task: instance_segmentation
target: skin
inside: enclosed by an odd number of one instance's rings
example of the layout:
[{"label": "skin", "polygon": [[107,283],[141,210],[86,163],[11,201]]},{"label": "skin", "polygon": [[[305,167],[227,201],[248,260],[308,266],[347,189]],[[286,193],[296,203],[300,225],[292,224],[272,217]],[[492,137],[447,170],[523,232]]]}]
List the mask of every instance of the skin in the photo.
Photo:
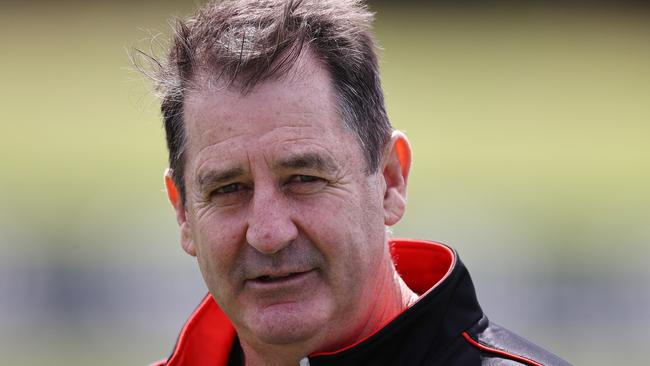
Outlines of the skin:
[{"label": "skin", "polygon": [[355,137],[341,122],[329,76],[310,54],[305,53],[287,76],[262,83],[247,95],[206,82],[203,89],[188,94],[184,103],[187,140],[185,176],[188,202],[181,204],[169,170],[166,174],[166,185],[181,231],[181,245],[187,253],[196,257],[209,291],[232,322],[240,338],[247,365],[296,365],[300,359],[314,352],[332,351],[360,340],[385,325],[416,298],[396,273],[390,256],[385,228],[399,221],[405,210],[406,185],[410,161],[410,147],[404,134],[395,131],[386,149],[378,172],[367,175],[365,159]]}]

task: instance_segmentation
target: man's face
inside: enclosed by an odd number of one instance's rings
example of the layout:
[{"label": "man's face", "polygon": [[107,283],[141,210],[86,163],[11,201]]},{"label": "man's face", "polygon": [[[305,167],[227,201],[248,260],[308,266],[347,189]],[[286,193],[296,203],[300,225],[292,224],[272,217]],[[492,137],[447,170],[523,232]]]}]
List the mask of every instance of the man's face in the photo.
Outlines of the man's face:
[{"label": "man's face", "polygon": [[298,65],[298,72],[277,81],[264,82],[246,96],[231,90],[211,88],[189,94],[184,102],[187,137],[186,166],[186,225],[182,226],[184,246],[189,253],[197,256],[201,271],[211,293],[238,330],[240,337],[277,345],[311,341],[332,346],[334,341],[344,341],[362,328],[383,285],[385,265],[389,256],[385,240],[383,196],[385,192],[383,174],[366,174],[366,164],[357,140],[342,124],[328,74],[308,56]]}]

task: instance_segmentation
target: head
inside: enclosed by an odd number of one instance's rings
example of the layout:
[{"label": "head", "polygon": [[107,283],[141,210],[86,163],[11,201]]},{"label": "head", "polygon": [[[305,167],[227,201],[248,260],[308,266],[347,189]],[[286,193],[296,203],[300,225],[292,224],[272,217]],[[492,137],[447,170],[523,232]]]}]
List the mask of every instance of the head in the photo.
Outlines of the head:
[{"label": "head", "polygon": [[406,181],[410,163],[410,149],[404,135],[392,131],[385,114],[373,41],[369,31],[371,16],[357,1],[260,1],[242,0],[208,4],[194,17],[179,23],[164,74],[166,78],[162,107],[170,153],[170,169],[165,177],[169,195],[176,211],[184,251],[196,257],[209,290],[236,327],[244,348],[297,347],[306,352],[329,349],[356,340],[366,332],[375,315],[385,310],[375,300],[396,284],[384,228],[398,222],[405,210]]},{"label": "head", "polygon": [[185,154],[184,102],[187,92],[195,88],[196,75],[202,70],[209,72],[212,78],[247,93],[260,83],[284,75],[307,48],[329,73],[336,95],[336,104],[344,125],[355,135],[357,142],[362,148],[368,172],[376,172],[383,148],[389,140],[392,130],[385,111],[383,94],[380,82],[375,42],[370,32],[372,14],[357,0],[292,1],[266,0],[261,1],[244,0],[208,3],[191,18],[177,22],[169,55],[155,74],[162,97],[161,109],[166,132],[170,166],[175,184],[178,188],[183,203],[185,196],[185,179],[184,174]]}]

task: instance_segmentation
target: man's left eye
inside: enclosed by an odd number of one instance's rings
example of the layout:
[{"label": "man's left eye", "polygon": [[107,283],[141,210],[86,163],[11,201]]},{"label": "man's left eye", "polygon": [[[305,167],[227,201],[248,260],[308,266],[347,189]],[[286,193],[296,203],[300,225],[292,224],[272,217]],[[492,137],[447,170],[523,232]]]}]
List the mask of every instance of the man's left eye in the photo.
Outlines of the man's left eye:
[{"label": "man's left eye", "polygon": [[306,183],[319,181],[322,179],[317,177],[305,175],[296,175],[292,177],[291,182],[298,183]]},{"label": "man's left eye", "polygon": [[289,180],[287,184],[287,188],[290,192],[298,194],[310,194],[315,193],[319,191],[326,186],[326,180],[322,178],[314,176],[306,175],[293,175]]}]

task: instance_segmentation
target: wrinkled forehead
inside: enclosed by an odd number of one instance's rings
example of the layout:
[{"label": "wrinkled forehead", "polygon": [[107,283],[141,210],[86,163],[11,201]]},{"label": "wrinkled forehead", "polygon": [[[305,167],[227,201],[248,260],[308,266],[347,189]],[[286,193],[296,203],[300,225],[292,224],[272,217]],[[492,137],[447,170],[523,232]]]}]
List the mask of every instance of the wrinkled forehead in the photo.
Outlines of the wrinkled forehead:
[{"label": "wrinkled forehead", "polygon": [[295,64],[291,71],[280,77],[260,83],[246,93],[233,86],[229,86],[209,75],[200,75],[197,79],[200,87],[188,93],[185,99],[184,118],[188,141],[187,147],[190,157],[209,144],[216,145],[226,140],[235,141],[251,141],[251,138],[260,138],[259,143],[266,141],[263,136],[280,136],[296,140],[318,136],[332,144],[354,143],[355,136],[343,123],[329,73],[312,57],[301,57]]},{"label": "wrinkled forehead", "polygon": [[[355,135],[348,127],[340,107],[340,103],[329,72],[319,59],[306,47],[293,62],[291,67],[282,73],[260,82],[248,89],[242,88],[241,84],[231,83],[216,70],[202,67],[195,76],[192,89],[187,90],[184,99],[183,117],[186,127],[193,125],[201,130],[207,126],[195,126],[197,121],[212,123],[216,120],[242,120],[237,117],[255,112],[254,108],[266,108],[266,110],[257,110],[257,115],[248,122],[280,123],[287,122],[273,117],[272,113],[292,115],[302,114],[304,118],[291,118],[291,122],[304,122],[313,126],[316,121],[322,124],[321,128],[343,130],[347,133]],[[327,123],[333,120],[337,123]],[[316,116],[311,119],[310,114]]]},{"label": "wrinkled forehead", "polygon": [[[190,125],[202,121],[209,123],[220,121],[240,120],[247,115],[251,115],[250,122],[298,122],[302,121],[313,124],[314,120],[310,119],[308,115],[318,115],[320,121],[324,123],[332,119],[341,120],[336,97],[329,74],[314,57],[307,53],[303,53],[286,73],[260,82],[249,89],[244,89],[237,83],[231,84],[219,74],[204,68],[195,76],[192,89],[187,90],[184,99],[185,122]],[[282,114],[292,115],[303,114],[304,118],[282,120]]]}]

